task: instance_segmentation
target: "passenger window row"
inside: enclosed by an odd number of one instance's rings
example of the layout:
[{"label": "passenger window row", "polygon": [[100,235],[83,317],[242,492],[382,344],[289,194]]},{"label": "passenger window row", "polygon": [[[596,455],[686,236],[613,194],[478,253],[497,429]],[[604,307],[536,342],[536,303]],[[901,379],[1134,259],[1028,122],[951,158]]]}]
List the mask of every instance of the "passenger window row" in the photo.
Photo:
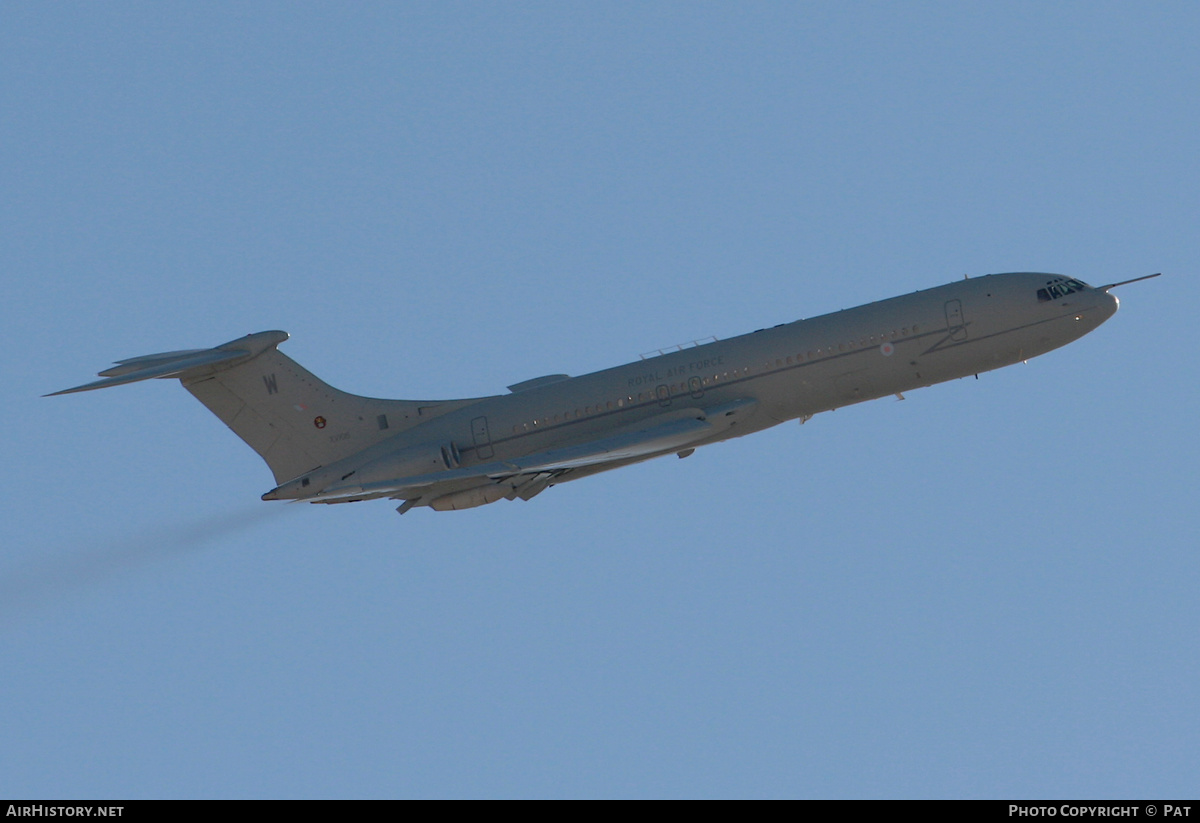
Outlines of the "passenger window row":
[{"label": "passenger window row", "polygon": [[[550,414],[513,426],[513,434],[533,431],[556,424],[573,421],[604,412],[613,411],[630,406],[663,401],[689,394],[727,380],[740,378],[751,373],[751,367],[742,367],[719,373],[694,377],[691,381],[666,384],[669,394],[664,397],[650,391],[643,391],[570,410]],[[919,332],[919,324],[870,335],[855,341],[813,349],[775,360],[774,369],[823,359],[837,353],[878,345]],[[773,367],[769,361],[763,365],[763,370],[769,372]]]}]

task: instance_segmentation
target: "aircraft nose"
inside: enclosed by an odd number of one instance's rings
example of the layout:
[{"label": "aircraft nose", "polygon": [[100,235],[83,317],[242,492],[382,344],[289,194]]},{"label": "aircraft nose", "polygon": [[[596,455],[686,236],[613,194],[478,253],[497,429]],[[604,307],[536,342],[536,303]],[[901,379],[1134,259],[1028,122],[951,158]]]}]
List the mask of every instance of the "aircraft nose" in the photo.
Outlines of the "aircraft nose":
[{"label": "aircraft nose", "polygon": [[1099,303],[1100,308],[1106,319],[1115,314],[1119,307],[1119,299],[1114,295],[1107,291],[1105,291]]},{"label": "aircraft nose", "polygon": [[1119,306],[1119,300],[1109,292],[1097,289],[1094,296],[1093,308],[1082,313],[1075,318],[1079,320],[1086,318],[1090,320],[1088,324],[1089,328],[1093,328],[1105,322],[1115,314]]}]

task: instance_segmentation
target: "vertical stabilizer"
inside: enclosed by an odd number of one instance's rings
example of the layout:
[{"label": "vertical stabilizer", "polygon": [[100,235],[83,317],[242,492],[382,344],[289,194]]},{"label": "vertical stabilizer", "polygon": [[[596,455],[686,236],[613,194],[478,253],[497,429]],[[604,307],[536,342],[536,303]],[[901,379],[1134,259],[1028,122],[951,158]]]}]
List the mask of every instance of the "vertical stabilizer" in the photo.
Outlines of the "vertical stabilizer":
[{"label": "vertical stabilizer", "polygon": [[335,389],[277,350],[278,345],[289,338],[286,332],[270,331],[249,335],[214,348],[163,353],[127,359],[100,373],[105,379],[54,394],[86,391],[153,378],[174,377],[266,461],[278,484],[348,456],[414,426],[461,407],[479,402],[482,398],[435,401],[384,400],[358,396]]}]

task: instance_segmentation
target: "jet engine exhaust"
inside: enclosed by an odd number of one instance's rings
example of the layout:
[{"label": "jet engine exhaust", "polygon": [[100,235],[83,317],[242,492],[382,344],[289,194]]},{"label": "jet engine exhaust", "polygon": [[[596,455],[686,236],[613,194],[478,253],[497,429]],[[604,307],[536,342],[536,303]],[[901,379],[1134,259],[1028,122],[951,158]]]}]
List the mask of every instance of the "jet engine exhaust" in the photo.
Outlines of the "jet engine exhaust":
[{"label": "jet engine exhaust", "polygon": [[186,523],[149,528],[138,534],[112,540],[102,547],[89,551],[70,552],[0,573],[0,615],[11,615],[47,605],[72,592],[97,586],[126,572],[131,572],[157,561],[197,551],[214,542],[279,517],[293,507],[265,507],[256,505]]}]

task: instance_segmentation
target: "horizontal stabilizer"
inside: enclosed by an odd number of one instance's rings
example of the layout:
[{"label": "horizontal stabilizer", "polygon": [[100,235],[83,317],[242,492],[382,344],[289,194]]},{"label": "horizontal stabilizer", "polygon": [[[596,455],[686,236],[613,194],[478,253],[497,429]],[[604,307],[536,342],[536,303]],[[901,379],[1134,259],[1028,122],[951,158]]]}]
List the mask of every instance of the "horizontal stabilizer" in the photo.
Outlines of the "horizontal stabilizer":
[{"label": "horizontal stabilizer", "polygon": [[153,354],[117,361],[117,365],[97,373],[104,379],[45,395],[53,396],[88,391],[156,378],[189,377],[212,371],[218,365],[247,360],[287,339],[287,332],[269,331],[250,335],[211,349],[188,350]]},{"label": "horizontal stabilizer", "polygon": [[153,365],[157,365],[210,351],[206,349],[192,349],[147,355],[115,361],[116,365],[97,374],[103,377],[120,376]]}]

